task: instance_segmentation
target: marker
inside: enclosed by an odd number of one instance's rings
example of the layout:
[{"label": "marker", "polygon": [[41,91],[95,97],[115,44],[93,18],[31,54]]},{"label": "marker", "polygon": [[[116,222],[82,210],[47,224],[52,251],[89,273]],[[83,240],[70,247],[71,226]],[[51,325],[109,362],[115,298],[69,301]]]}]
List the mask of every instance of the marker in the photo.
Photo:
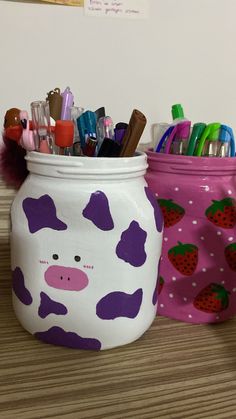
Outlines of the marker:
[{"label": "marker", "polygon": [[68,86],[62,94],[61,93],[62,99],[61,118],[59,119],[64,120],[70,120],[70,110],[73,105],[74,97]]},{"label": "marker", "polygon": [[94,137],[88,137],[86,141],[85,147],[84,147],[83,151],[83,155],[90,157],[93,157],[95,153],[96,145],[97,147],[97,139]]},{"label": "marker", "polygon": [[206,124],[201,122],[197,123],[196,122],[193,126],[192,131],[188,145],[186,155],[191,156],[195,155],[194,154],[195,149],[197,148],[198,142],[202,135],[205,128],[206,128]]},{"label": "marker", "polygon": [[134,109],[131,115],[131,117],[122,142],[122,147],[120,155],[120,157],[131,157],[133,156],[143,132],[147,122],[145,115],[143,113],[136,109]]},{"label": "marker", "polygon": [[220,130],[219,137],[219,141],[220,143],[218,153],[218,157],[235,157],[235,141],[233,132],[232,128],[226,125],[221,125]]},{"label": "marker", "polygon": [[211,123],[206,126],[200,139],[196,151],[193,155],[200,156],[207,156],[212,157],[217,156],[218,152],[218,145],[219,131],[221,124],[217,122],[215,123]]},{"label": "marker", "polygon": [[97,122],[96,128],[97,138],[98,142],[97,140],[96,154],[98,154],[100,148],[105,137],[108,138],[113,139],[114,137],[114,128],[112,118],[108,116],[104,116],[106,117],[101,117]]}]

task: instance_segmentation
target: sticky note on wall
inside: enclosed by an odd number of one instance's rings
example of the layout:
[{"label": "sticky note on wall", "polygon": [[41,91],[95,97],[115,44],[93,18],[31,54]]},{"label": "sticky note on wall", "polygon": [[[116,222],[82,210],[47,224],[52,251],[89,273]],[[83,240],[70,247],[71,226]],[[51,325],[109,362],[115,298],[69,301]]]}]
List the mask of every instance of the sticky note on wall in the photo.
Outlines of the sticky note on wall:
[{"label": "sticky note on wall", "polygon": [[142,19],[147,18],[149,14],[149,0],[125,0],[121,1],[109,0],[84,0],[84,10],[86,15],[89,16],[114,17],[117,18]]}]

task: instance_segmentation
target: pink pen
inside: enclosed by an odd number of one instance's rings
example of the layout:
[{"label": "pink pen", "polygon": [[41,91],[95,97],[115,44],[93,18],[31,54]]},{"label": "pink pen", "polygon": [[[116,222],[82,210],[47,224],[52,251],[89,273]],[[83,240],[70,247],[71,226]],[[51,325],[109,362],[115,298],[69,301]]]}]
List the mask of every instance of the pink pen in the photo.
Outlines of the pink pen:
[{"label": "pink pen", "polygon": [[22,136],[21,137],[19,143],[24,149],[28,151],[32,151],[35,150],[35,144],[34,139],[33,132],[31,129],[30,131],[29,120],[28,112],[26,111],[20,111],[20,116],[21,124],[23,128]]},{"label": "pink pen", "polygon": [[166,146],[164,152],[167,154],[174,154],[181,155],[186,154],[191,125],[191,121],[187,120],[179,123],[175,126],[168,139],[167,138]]}]

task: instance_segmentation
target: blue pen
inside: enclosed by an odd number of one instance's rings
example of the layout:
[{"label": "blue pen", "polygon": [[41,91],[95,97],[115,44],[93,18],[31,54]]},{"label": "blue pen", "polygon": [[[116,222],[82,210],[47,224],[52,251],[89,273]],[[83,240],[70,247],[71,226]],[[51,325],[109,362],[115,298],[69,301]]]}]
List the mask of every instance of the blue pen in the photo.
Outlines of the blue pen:
[{"label": "blue pen", "polygon": [[166,140],[170,135],[174,129],[175,127],[175,125],[171,125],[164,133],[159,142],[157,146],[155,151],[157,152],[161,152],[162,149]]},{"label": "blue pen", "polygon": [[220,129],[219,138],[220,143],[221,143],[219,148],[218,155],[220,157],[235,157],[235,141],[233,132],[232,128],[226,125],[221,125]]}]

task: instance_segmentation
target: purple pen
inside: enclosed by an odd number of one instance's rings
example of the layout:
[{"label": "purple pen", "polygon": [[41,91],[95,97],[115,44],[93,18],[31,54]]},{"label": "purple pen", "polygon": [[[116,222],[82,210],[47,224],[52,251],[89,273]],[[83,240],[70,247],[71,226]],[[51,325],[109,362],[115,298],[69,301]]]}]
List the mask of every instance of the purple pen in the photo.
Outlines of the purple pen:
[{"label": "purple pen", "polygon": [[166,142],[166,144],[164,152],[168,154],[176,154],[181,155],[186,154],[191,125],[191,121],[184,121],[177,124],[169,136]]}]

